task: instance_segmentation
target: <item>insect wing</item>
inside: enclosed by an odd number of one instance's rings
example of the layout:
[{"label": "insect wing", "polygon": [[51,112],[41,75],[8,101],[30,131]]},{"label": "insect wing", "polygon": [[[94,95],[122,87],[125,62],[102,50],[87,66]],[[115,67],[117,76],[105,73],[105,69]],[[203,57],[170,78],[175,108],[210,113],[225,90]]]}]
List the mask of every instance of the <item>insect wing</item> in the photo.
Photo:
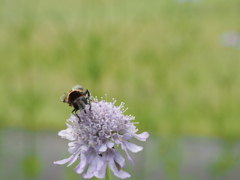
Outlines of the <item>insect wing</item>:
[{"label": "insect wing", "polygon": [[60,100],[63,102],[66,102],[66,99],[67,93],[65,93],[60,96]]},{"label": "insect wing", "polygon": [[72,91],[77,90],[83,90],[82,86],[80,85],[76,85],[72,87]]}]

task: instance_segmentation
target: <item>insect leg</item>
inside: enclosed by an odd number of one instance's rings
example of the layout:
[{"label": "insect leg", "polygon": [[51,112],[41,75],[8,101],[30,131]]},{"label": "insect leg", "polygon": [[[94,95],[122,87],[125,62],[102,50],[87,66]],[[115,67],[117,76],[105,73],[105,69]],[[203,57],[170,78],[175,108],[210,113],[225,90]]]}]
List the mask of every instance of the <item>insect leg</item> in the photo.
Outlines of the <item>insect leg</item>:
[{"label": "insect leg", "polygon": [[85,98],[90,102],[88,103],[90,107],[89,108],[90,112],[91,110],[91,104],[90,100],[91,102],[90,97],[90,93],[88,89],[86,89],[86,92],[85,90],[84,95],[85,95],[89,96]]},{"label": "insect leg", "polygon": [[84,95],[88,95],[88,97],[90,97],[90,93],[88,89],[86,89],[86,92],[85,90]]},{"label": "insect leg", "polygon": [[81,118],[79,117],[77,113],[77,109],[73,109],[72,114],[75,114],[73,115],[77,116],[78,120],[79,118],[79,124],[81,122]]}]

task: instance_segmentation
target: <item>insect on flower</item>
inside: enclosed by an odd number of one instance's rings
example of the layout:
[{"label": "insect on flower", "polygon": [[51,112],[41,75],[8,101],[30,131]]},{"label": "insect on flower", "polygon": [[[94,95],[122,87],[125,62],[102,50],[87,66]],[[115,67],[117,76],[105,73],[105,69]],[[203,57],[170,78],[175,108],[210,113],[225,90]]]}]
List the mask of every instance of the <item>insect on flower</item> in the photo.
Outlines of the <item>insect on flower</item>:
[{"label": "insect on flower", "polygon": [[91,110],[90,97],[90,93],[88,89],[83,92],[83,89],[81,85],[76,85],[71,88],[73,89],[68,92],[63,94],[60,98],[61,101],[70,105],[68,106],[74,107],[74,110],[73,108],[72,113],[75,113],[75,115],[78,110],[84,110],[86,114],[85,106],[88,104],[89,104],[89,110]]},{"label": "insect on flower", "polygon": [[[91,104],[91,113],[82,111],[77,112],[77,117],[72,115],[67,121],[67,129],[59,131],[58,135],[70,141],[68,144],[68,150],[71,155],[68,158],[54,162],[54,164],[63,164],[68,163],[68,166],[72,165],[74,162],[78,161],[78,165],[74,169],[77,174],[82,174],[82,178],[89,179],[94,176],[98,178],[103,178],[105,177],[107,166],[111,170],[116,177],[123,179],[129,178],[131,176],[128,172],[124,171],[125,163],[125,158],[117,151],[124,151],[128,160],[133,164],[133,160],[130,156],[129,151],[136,153],[142,150],[144,148],[129,141],[134,138],[141,141],[146,141],[149,135],[146,131],[137,135],[138,130],[133,121],[135,117],[131,115],[125,115],[126,108],[124,108],[124,103],[122,103],[118,106],[114,105],[116,101],[110,102],[93,98]],[[86,104],[86,111],[90,105]],[[76,118],[80,116],[81,121]],[[119,146],[122,148],[114,148]]]}]

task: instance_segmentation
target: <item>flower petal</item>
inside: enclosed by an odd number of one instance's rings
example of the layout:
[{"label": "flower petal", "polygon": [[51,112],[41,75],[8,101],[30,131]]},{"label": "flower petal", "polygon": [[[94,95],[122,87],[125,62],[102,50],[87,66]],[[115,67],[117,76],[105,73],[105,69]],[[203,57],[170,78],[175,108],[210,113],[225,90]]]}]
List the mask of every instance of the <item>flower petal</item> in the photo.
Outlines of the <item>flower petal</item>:
[{"label": "flower petal", "polygon": [[132,137],[129,133],[125,133],[123,136],[123,139],[132,139]]},{"label": "flower petal", "polygon": [[118,153],[115,149],[114,154],[114,160],[117,161],[115,162],[119,164],[122,169],[125,165],[125,159],[120,155],[122,154]]},{"label": "flower petal", "polygon": [[58,134],[58,135],[62,137],[69,136],[70,130],[70,128],[67,128],[67,129],[59,131]]},{"label": "flower petal", "polygon": [[95,159],[95,162],[93,162],[97,165],[96,170],[94,173],[94,175],[98,178],[103,178],[105,177],[106,165],[108,165],[104,162],[102,157],[98,155]]},{"label": "flower petal", "polygon": [[80,147],[80,144],[77,142],[70,142],[69,144],[68,142],[69,149],[68,147],[68,152],[72,154],[76,152]]},{"label": "flower petal", "polygon": [[102,146],[99,148],[100,153],[101,152],[105,152],[107,150],[107,146],[106,143],[104,143],[100,145]]},{"label": "flower petal", "polygon": [[119,139],[119,135],[117,134],[113,134],[112,137],[114,141],[116,144],[120,144],[121,142]]},{"label": "flower petal", "polygon": [[124,149],[128,159],[130,161],[133,166],[134,164],[134,163],[132,159],[128,153],[127,149],[126,148]]},{"label": "flower petal", "polygon": [[82,178],[88,179],[92,178],[94,176],[94,172],[96,168],[96,164],[93,163],[92,162],[88,168],[87,172],[81,176],[84,177]]},{"label": "flower petal", "polygon": [[75,138],[72,134],[72,129],[68,128],[66,129],[61,131],[57,134],[63,138],[70,140],[75,140]]},{"label": "flower petal", "polygon": [[132,164],[134,165],[134,163],[129,154],[128,153],[126,146],[122,143],[121,142],[121,146],[122,150],[124,150],[126,154],[128,159],[131,163]]},{"label": "flower petal", "polygon": [[66,123],[66,124],[68,128],[68,129],[72,129],[72,126],[70,124]]},{"label": "flower petal", "polygon": [[76,169],[74,169],[76,173],[81,174],[84,170],[87,165],[88,162],[87,159],[86,155],[82,153],[80,157],[80,163],[74,168]]},{"label": "flower petal", "polygon": [[99,178],[98,176],[99,174],[97,172],[98,168],[97,170],[98,166],[99,168],[104,164],[99,155],[96,155],[95,157],[91,162],[89,167],[88,168],[87,172],[84,174],[83,173],[83,177],[88,179],[93,177],[94,175]]},{"label": "flower petal", "polygon": [[61,165],[66,163],[70,161],[72,158],[72,156],[70,156],[70,157],[62,160],[56,161],[54,161],[54,164],[61,164]]},{"label": "flower petal", "polygon": [[127,149],[131,150],[130,151],[135,153],[140,151],[144,148],[141,146],[139,146],[134,144],[127,141],[125,141],[123,142]]},{"label": "flower petal", "polygon": [[107,147],[110,148],[111,148],[115,145],[114,144],[112,141],[108,141],[107,143]]},{"label": "flower petal", "polygon": [[111,159],[108,164],[111,170],[114,174],[116,176],[122,179],[125,179],[130,177],[130,174],[125,171],[121,170],[123,169],[119,170],[118,169],[113,159]]},{"label": "flower petal", "polygon": [[93,174],[98,178],[104,178],[105,176],[107,163],[103,163],[102,166],[97,167],[97,171]]},{"label": "flower petal", "polygon": [[68,167],[74,163],[77,159],[79,156],[79,154],[77,153],[75,154],[73,154],[72,157],[69,162],[67,166]]},{"label": "flower petal", "polygon": [[146,140],[149,136],[148,132],[144,132],[140,134],[132,134],[135,138],[141,141],[146,141]]}]

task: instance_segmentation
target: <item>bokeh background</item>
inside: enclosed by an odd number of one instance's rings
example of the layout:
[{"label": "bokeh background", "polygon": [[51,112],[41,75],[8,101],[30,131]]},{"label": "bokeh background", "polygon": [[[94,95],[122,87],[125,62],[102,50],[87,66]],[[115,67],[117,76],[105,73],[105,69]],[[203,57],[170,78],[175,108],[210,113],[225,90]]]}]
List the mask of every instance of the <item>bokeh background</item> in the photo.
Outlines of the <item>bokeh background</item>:
[{"label": "bokeh background", "polygon": [[106,93],[108,101],[115,97],[118,105],[123,101],[128,109],[126,113],[137,117],[139,132],[147,131],[151,134],[147,142],[139,143],[145,150],[134,155],[135,167],[128,162],[125,169],[130,172],[132,180],[220,180],[237,180],[240,176],[240,61],[240,0],[98,0],[70,0],[66,1],[48,0],[0,0],[0,92],[1,96],[0,115],[0,174],[2,180],[48,180],[83,179],[73,171],[74,165],[70,167],[53,165],[53,161],[68,157],[67,141],[57,136],[58,131],[66,128],[65,121],[69,116],[72,108],[60,102],[59,97],[77,83],[90,90],[93,96],[104,97]]}]

